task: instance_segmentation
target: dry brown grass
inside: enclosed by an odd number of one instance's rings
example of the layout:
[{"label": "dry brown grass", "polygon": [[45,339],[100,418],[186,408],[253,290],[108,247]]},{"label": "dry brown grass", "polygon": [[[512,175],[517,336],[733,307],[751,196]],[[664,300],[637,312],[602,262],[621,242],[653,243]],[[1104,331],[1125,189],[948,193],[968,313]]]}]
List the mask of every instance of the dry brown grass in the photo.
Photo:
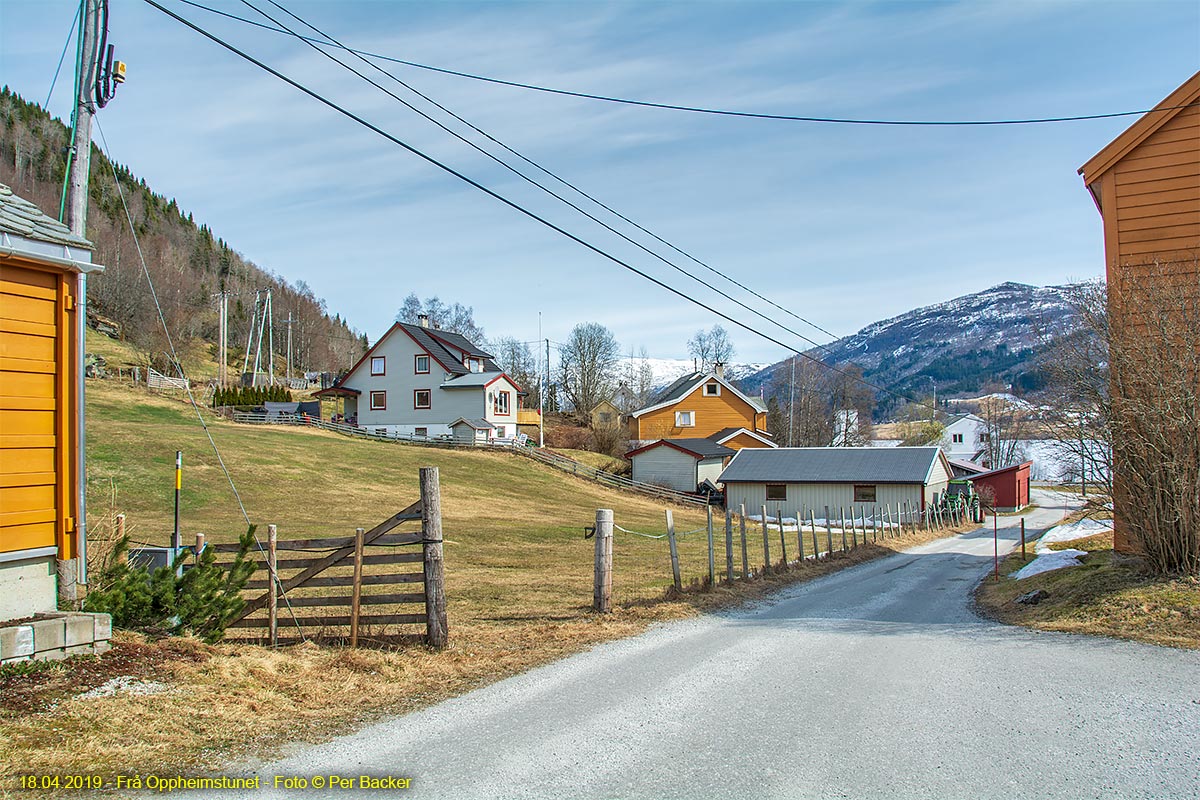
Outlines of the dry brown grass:
[{"label": "dry brown grass", "polygon": [[[1050,545],[1052,549],[1076,548],[1089,551],[1081,566],[1048,572],[1018,581],[1007,576],[1024,565],[1018,552],[1001,563],[1001,581],[985,580],[977,590],[976,601],[981,611],[1002,622],[1039,629],[1108,636],[1174,647],[1200,649],[1200,581],[1193,577],[1155,578],[1140,559],[1113,553],[1113,534],[1107,533],[1084,539]],[[1036,606],[1018,605],[1014,601],[1017,596],[1042,588],[1050,594]]]}]

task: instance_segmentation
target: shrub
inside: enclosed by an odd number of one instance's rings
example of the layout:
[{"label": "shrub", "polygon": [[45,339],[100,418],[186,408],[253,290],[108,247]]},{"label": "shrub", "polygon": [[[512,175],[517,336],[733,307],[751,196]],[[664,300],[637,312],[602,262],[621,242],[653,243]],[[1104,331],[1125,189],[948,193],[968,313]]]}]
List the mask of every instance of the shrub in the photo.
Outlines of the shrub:
[{"label": "shrub", "polygon": [[118,541],[96,581],[98,587],[89,593],[83,605],[86,611],[111,613],[114,626],[155,633],[192,634],[210,643],[217,641],[245,605],[240,593],[256,566],[247,556],[255,541],[253,524],[241,538],[233,563],[227,569],[215,563],[216,548],[206,548],[195,565],[181,571],[191,552],[181,552],[172,565],[153,570],[129,565],[127,557],[129,538],[125,537]]}]

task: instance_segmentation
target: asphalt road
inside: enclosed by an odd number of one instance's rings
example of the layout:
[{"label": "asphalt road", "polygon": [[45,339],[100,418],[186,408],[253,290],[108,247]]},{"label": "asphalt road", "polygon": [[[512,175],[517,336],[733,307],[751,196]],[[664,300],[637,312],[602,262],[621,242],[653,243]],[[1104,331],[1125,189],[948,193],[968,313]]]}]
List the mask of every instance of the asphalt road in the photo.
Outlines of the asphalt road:
[{"label": "asphalt road", "polygon": [[[943,540],[779,592],[771,601],[746,610],[668,624],[317,747],[298,750],[282,761],[253,767],[270,784],[272,775],[398,775],[414,779],[410,790],[380,792],[378,796],[428,798],[770,798],[1200,798],[1200,658],[1196,653],[1096,638],[1026,631],[981,620],[971,610],[971,590],[992,565],[991,528]],[[1050,507],[1029,516],[1030,531],[1061,519],[1062,509]],[[332,797],[341,791],[264,791],[286,797]],[[1017,529],[1001,529],[1001,553],[1012,546]]]}]

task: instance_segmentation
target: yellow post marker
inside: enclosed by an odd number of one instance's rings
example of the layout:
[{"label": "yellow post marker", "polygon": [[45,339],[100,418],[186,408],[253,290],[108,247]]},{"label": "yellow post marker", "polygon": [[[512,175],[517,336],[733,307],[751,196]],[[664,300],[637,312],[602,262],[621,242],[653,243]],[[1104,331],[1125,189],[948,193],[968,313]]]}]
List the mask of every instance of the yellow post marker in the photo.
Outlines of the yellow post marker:
[{"label": "yellow post marker", "polygon": [[181,547],[180,516],[180,494],[182,486],[182,452],[177,450],[175,462],[174,518],[174,524],[172,542],[172,547],[176,554]]}]

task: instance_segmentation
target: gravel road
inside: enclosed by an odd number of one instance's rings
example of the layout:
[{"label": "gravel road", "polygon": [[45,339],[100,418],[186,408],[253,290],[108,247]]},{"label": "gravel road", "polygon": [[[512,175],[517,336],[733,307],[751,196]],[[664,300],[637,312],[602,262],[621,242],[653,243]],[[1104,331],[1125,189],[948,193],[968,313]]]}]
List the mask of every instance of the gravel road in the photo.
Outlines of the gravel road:
[{"label": "gravel road", "polygon": [[[971,590],[992,565],[991,528],[939,541],[779,592],[754,608],[668,624],[317,747],[299,749],[282,761],[252,767],[269,784],[273,775],[411,776],[411,790],[378,792],[378,796],[426,798],[966,798],[1200,798],[1200,658],[1196,653],[1097,638],[1027,631],[982,620],[971,611]],[[1053,524],[1064,512],[1061,496],[1040,493],[1041,508],[1028,517],[1030,531]],[[335,797],[339,791],[263,791],[282,797]],[[1012,547],[1016,528],[1001,529],[1001,553]]]}]

